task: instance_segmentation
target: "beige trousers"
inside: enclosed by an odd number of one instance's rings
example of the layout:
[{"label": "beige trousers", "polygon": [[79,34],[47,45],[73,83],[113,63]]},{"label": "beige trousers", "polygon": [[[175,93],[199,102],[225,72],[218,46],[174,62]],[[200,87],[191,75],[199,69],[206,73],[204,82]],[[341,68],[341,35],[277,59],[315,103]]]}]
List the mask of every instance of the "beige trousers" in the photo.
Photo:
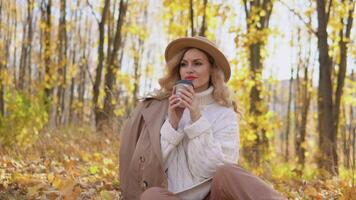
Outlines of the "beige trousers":
[{"label": "beige trousers", "polygon": [[[204,200],[276,200],[287,199],[280,194],[262,180],[256,176],[252,175],[242,168],[238,166],[234,165],[224,165],[219,167],[213,176],[210,193],[208,195]],[[153,187],[146,190],[141,196],[141,200],[179,200],[179,198],[170,192],[166,189],[157,187]]]}]

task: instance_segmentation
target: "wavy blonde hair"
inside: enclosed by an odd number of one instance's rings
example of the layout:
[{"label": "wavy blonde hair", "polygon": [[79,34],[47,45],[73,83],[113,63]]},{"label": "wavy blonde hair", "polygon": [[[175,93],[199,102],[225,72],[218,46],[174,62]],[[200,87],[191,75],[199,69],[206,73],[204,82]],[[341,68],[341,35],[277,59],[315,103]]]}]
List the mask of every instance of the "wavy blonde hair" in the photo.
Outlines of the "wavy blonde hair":
[{"label": "wavy blonde hair", "polygon": [[230,92],[227,86],[224,81],[225,80],[225,76],[223,72],[219,66],[215,62],[212,56],[200,49],[196,48],[185,48],[177,53],[174,57],[167,62],[166,67],[166,73],[163,77],[159,79],[159,83],[162,89],[153,92],[148,95],[147,98],[151,98],[162,99],[168,98],[171,94],[174,86],[178,80],[180,80],[179,65],[184,55],[188,50],[193,49],[197,49],[202,52],[206,55],[211,66],[210,85],[214,85],[213,97],[217,103],[223,106],[228,107],[233,107],[237,111],[236,105],[233,101],[231,97]]}]

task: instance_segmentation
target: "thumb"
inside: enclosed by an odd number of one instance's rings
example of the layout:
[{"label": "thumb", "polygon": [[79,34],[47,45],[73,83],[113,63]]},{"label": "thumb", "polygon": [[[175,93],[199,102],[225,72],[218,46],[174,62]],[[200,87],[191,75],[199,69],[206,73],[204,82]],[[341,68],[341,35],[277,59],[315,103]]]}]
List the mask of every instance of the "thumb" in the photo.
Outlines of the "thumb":
[{"label": "thumb", "polygon": [[172,95],[176,93],[176,86],[174,86],[172,90]]}]

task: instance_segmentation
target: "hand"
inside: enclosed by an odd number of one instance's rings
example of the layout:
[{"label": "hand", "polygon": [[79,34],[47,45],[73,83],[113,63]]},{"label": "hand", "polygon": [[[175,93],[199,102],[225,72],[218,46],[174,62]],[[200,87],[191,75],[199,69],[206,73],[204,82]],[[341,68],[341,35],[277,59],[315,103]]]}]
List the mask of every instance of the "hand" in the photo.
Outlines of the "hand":
[{"label": "hand", "polygon": [[176,89],[174,86],[172,93],[172,94],[169,99],[168,114],[169,121],[173,128],[176,129],[178,128],[178,124],[182,116],[183,112],[185,108],[184,107],[180,107],[181,102],[181,98],[174,93],[176,93]]},{"label": "hand", "polygon": [[193,122],[197,121],[200,117],[201,116],[200,111],[200,109],[197,101],[195,97],[195,92],[192,86],[190,85],[186,85],[185,89],[184,89],[180,91],[181,95],[180,94],[181,100],[181,105],[182,105],[190,110],[190,113],[192,122]]}]

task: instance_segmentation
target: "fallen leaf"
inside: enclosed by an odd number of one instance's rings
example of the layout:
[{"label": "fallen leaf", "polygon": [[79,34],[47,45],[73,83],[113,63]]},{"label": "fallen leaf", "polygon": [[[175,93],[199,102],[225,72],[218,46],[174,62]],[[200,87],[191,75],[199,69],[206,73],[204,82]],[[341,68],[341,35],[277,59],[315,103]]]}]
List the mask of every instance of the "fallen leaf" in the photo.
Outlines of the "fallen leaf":
[{"label": "fallen leaf", "polygon": [[114,194],[106,190],[102,190],[100,193],[100,197],[104,200],[110,200],[114,199]]},{"label": "fallen leaf", "polygon": [[316,197],[318,194],[317,190],[313,187],[311,186],[307,186],[305,190],[304,189],[304,194],[311,197]]}]

